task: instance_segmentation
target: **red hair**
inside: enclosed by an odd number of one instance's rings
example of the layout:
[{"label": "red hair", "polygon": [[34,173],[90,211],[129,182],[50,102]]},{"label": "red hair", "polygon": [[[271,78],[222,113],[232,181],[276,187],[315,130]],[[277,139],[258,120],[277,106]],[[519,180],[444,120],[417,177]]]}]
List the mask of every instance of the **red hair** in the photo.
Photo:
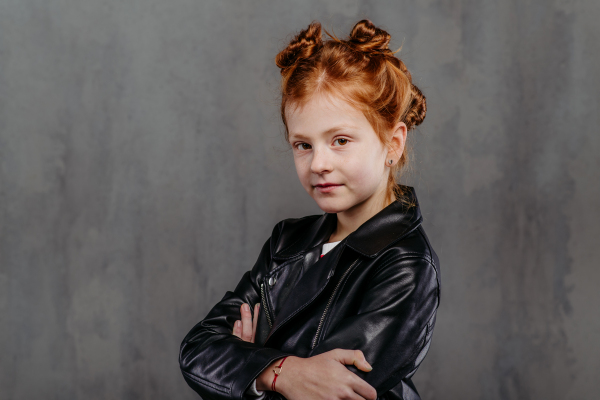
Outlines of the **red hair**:
[{"label": "red hair", "polygon": [[[391,36],[385,31],[377,27],[369,20],[364,19],[356,23],[347,39],[342,40],[325,31],[331,40],[323,41],[321,37],[321,24],[315,21],[295,36],[285,49],[278,53],[275,59],[277,65],[281,70],[281,115],[285,128],[285,138],[289,143],[289,133],[285,114],[286,106],[302,107],[316,94],[337,95],[363,113],[384,145],[389,143],[388,137],[392,128],[400,121],[405,123],[409,131],[424,120],[426,112],[426,100],[421,91],[413,84],[411,75],[405,65],[388,47]],[[396,175],[408,164],[408,157],[406,147],[397,164],[391,167],[385,201],[392,199],[392,193],[397,198],[402,200],[406,190],[396,182]]]}]

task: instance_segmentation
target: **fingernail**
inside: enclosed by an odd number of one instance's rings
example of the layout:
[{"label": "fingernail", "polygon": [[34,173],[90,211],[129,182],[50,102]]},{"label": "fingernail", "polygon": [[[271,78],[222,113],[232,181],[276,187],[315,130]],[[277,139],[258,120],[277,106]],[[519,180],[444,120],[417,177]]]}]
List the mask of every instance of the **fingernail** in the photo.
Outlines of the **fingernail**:
[{"label": "fingernail", "polygon": [[249,305],[245,303],[243,306],[245,311],[250,311]]},{"label": "fingernail", "polygon": [[241,322],[239,320],[235,322],[236,327],[240,327]]}]

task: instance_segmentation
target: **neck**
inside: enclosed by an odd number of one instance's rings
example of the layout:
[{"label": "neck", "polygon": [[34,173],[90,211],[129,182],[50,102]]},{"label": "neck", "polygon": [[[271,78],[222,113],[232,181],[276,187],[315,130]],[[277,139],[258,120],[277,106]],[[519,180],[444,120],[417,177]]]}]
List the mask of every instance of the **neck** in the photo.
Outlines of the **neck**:
[{"label": "neck", "polygon": [[396,200],[393,194],[391,200],[385,198],[385,191],[376,196],[375,195],[360,203],[355,205],[347,210],[337,213],[337,225],[336,229],[329,238],[329,242],[333,242],[342,240],[361,226],[365,222],[371,218],[394,201]]}]

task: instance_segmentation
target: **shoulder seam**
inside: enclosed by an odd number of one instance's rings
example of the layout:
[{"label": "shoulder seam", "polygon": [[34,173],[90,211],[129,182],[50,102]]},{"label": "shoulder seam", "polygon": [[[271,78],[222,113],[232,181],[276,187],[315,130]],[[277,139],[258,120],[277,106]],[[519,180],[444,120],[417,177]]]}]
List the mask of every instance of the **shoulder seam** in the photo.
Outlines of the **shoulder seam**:
[{"label": "shoulder seam", "polygon": [[438,308],[441,301],[441,291],[440,278],[439,280],[440,275],[438,269],[438,268],[433,260],[433,251],[432,249],[428,238],[420,228],[419,232],[427,244],[428,249],[432,259],[431,263],[435,271],[436,275],[436,282],[438,289]]},{"label": "shoulder seam", "polygon": [[425,261],[432,266],[437,275],[437,270],[432,260],[424,254],[420,252],[409,252],[405,253],[397,259],[384,263],[378,267],[373,273],[374,275],[378,273],[382,268],[394,262],[400,262],[405,260],[414,258],[421,259]]},{"label": "shoulder seam", "polygon": [[[422,238],[423,238],[427,245],[427,247],[429,254],[430,259],[431,259],[434,266],[435,268],[435,264],[433,261],[433,254],[431,246],[427,237],[424,235],[422,225],[420,230],[419,228],[419,233]],[[436,267],[436,271],[437,273],[437,269]]]}]

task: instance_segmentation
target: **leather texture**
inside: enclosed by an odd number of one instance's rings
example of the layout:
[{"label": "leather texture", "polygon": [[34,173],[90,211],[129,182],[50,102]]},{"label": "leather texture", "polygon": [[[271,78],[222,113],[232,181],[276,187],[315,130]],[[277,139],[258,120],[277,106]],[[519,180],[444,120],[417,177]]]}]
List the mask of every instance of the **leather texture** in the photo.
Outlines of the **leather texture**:
[{"label": "leather texture", "polygon": [[[281,220],[274,228],[271,236],[264,244],[253,268],[245,273],[233,291],[228,291],[206,316],[191,329],[181,343],[179,358],[182,374],[188,385],[206,400],[254,400],[246,391],[254,379],[272,362],[287,355],[309,357],[338,348],[361,350],[374,370],[365,373],[352,365],[345,366],[375,388],[379,399],[418,400],[420,396],[411,379],[427,353],[430,345],[440,299],[440,279],[439,260],[422,227],[422,216],[414,188],[406,185],[409,198],[417,205],[409,208],[396,200],[363,224],[321,258],[321,248],[336,228],[338,214],[330,213]],[[234,322],[240,318],[240,305],[247,302],[252,309],[257,301],[261,304],[254,343],[244,341],[232,334]],[[285,399],[280,393],[267,390],[265,399]]]}]

